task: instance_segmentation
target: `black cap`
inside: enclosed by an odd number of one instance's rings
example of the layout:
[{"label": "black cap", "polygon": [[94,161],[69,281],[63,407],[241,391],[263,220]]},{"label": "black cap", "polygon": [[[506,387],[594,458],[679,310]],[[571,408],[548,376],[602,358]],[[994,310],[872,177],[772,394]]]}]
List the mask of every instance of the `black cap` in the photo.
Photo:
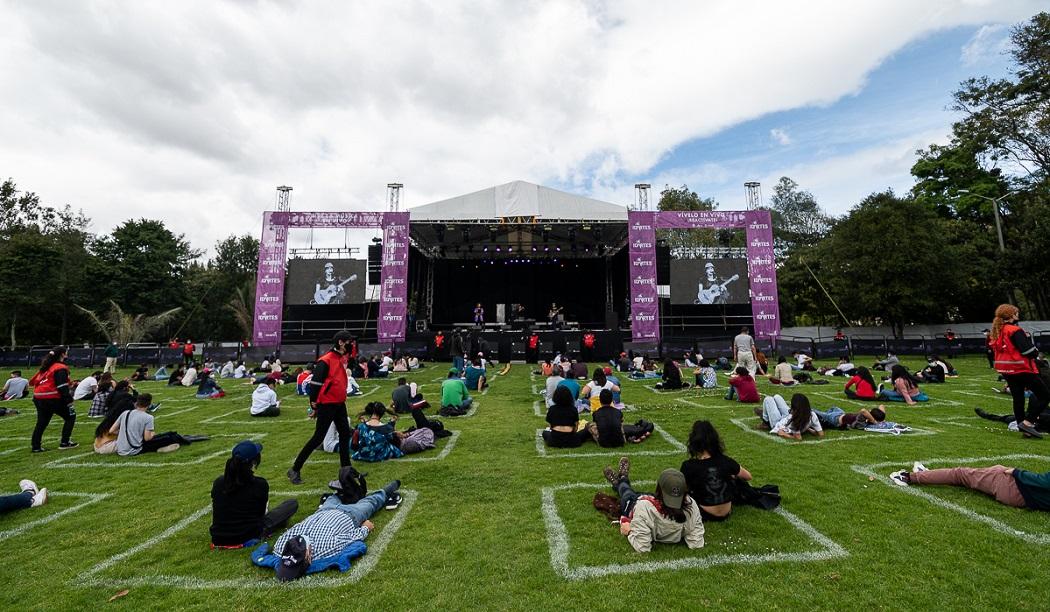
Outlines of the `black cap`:
[{"label": "black cap", "polygon": [[338,345],[339,341],[342,340],[349,342],[353,339],[352,334],[348,331],[344,330],[336,333],[332,339],[333,345]]},{"label": "black cap", "polygon": [[283,582],[298,579],[304,575],[308,567],[306,560],[309,541],[305,536],[299,535],[292,537],[286,541],[276,569],[276,576],[278,580]]}]

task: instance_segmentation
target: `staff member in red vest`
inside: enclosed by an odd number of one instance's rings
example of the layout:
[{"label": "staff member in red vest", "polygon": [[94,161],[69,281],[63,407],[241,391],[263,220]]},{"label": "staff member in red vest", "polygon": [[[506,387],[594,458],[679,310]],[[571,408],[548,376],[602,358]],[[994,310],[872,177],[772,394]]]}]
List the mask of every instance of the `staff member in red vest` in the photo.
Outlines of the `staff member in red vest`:
[{"label": "staff member in red vest", "polygon": [[183,347],[183,357],[185,365],[190,365],[194,362],[194,358],[195,346],[190,339],[187,339]]},{"label": "staff member in red vest", "polygon": [[334,423],[339,439],[338,446],[341,466],[351,466],[349,447],[352,433],[348,418],[346,403],[348,383],[347,369],[348,354],[352,340],[351,334],[346,331],[340,331],[333,337],[333,348],[319,359],[314,366],[313,374],[309,387],[310,408],[308,415],[316,420],[314,434],[299,453],[292,468],[288,470],[287,475],[292,484],[302,484],[300,471],[311,453],[322,444],[329,428]]},{"label": "staff member in red vest", "polygon": [[595,335],[591,332],[586,332],[582,338],[582,360],[589,361],[593,359],[593,351],[595,343]]},{"label": "staff member in red vest", "polygon": [[32,434],[31,443],[32,452],[43,452],[42,435],[55,414],[64,420],[59,449],[75,448],[79,445],[69,439],[75,425],[76,417],[73,400],[69,385],[69,368],[64,362],[67,348],[59,346],[51,350],[43,359],[39,370],[30,381],[30,385],[34,386],[33,400],[37,414],[37,422]]},{"label": "staff member in red vest", "polygon": [[1013,401],[1014,414],[1020,431],[1027,437],[1043,438],[1043,434],[1034,427],[1034,422],[1040,409],[1037,403],[1035,411],[1030,407],[1026,416],[1025,409],[1025,391],[1030,390],[1045,406],[1050,400],[1050,390],[1040,377],[1034,359],[1038,352],[1029,335],[1017,325],[1019,318],[1019,309],[1011,304],[1002,304],[996,309],[995,316],[989,338],[989,345],[994,352],[994,367],[1003,377],[1009,386]]}]

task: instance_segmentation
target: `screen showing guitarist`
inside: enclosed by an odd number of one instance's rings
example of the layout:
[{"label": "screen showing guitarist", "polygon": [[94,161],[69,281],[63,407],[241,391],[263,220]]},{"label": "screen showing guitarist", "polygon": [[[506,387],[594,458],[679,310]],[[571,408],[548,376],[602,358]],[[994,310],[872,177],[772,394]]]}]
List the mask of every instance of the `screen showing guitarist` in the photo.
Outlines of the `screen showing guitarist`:
[{"label": "screen showing guitarist", "polygon": [[316,280],[313,299],[310,304],[319,304],[323,305],[347,303],[347,294],[345,288],[347,284],[356,280],[358,275],[354,274],[345,279],[336,274],[334,264],[329,261],[324,264],[323,275]]},{"label": "screen showing guitarist", "polygon": [[729,301],[729,293],[727,286],[734,281],[738,280],[739,276],[735,275],[725,280],[720,280],[716,274],[714,264],[710,262],[705,263],[706,279],[706,289],[704,279],[699,282],[695,304],[727,304]]}]

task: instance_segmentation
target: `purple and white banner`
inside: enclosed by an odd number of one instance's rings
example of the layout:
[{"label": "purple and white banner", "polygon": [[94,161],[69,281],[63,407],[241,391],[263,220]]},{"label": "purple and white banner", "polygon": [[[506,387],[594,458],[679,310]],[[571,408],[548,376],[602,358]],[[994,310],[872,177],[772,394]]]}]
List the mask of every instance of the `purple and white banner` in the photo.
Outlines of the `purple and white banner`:
[{"label": "purple and white banner", "polygon": [[407,284],[408,274],[409,240],[409,212],[391,212],[384,215],[384,232],[382,261],[380,302],[377,329],[378,342],[404,342],[406,333],[408,298]]},{"label": "purple and white banner", "polygon": [[287,253],[287,228],[384,228],[384,238],[379,315],[377,326],[379,342],[400,342],[405,340],[407,311],[407,299],[409,212],[274,212],[264,212],[257,278],[253,340],[255,346],[280,346],[281,340]]},{"label": "purple and white banner", "polygon": [[747,212],[746,234],[749,277],[755,338],[773,338],[779,336],[780,328],[778,293],[773,245],[773,236],[770,211],[757,210]]},{"label": "purple and white banner", "polygon": [[263,219],[263,230],[260,242],[255,303],[255,310],[253,332],[253,343],[257,346],[278,346],[281,342],[285,273],[285,264],[287,256],[287,227],[273,221],[274,212],[265,212]]},{"label": "purple and white banner", "polygon": [[655,212],[630,211],[628,215],[629,231],[629,272],[631,300],[631,318],[632,338],[633,342],[658,342],[660,338],[659,309],[656,284],[657,280],[655,241]]}]

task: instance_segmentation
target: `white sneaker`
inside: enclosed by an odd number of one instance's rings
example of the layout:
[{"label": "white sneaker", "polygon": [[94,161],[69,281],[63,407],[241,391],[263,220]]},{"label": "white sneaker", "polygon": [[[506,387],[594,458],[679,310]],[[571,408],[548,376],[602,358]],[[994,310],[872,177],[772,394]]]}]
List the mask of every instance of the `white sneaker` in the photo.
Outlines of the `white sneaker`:
[{"label": "white sneaker", "polygon": [[913,463],[912,473],[930,471],[921,463],[917,461]]},{"label": "white sneaker", "polygon": [[38,491],[32,498],[32,503],[31,507],[37,507],[46,504],[48,497],[48,490],[44,488]]},{"label": "white sneaker", "polygon": [[159,448],[155,451],[158,453],[166,453],[173,452],[179,449],[180,445],[176,443],[175,443]]},{"label": "white sneaker", "polygon": [[24,492],[31,491],[34,495],[38,492],[38,487],[34,481],[28,479],[24,479],[19,482],[20,489]]},{"label": "white sneaker", "polygon": [[900,486],[909,486],[908,482],[905,477],[906,470],[900,470],[895,472],[890,475],[891,480],[896,484]]}]

